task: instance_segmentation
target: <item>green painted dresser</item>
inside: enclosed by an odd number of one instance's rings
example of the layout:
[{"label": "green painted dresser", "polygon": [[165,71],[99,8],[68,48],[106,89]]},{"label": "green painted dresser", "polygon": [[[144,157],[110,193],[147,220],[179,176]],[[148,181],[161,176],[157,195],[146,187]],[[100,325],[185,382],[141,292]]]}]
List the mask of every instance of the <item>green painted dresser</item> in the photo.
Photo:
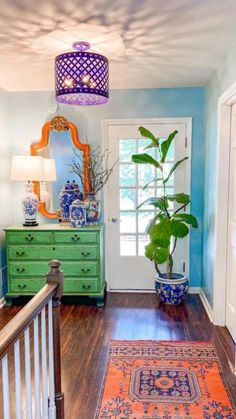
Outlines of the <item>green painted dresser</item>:
[{"label": "green painted dresser", "polygon": [[101,224],[84,228],[74,229],[67,225],[55,224],[43,224],[37,227],[29,228],[21,226],[13,226],[6,229],[8,288],[6,299],[10,305],[12,299],[20,296],[33,295],[39,291],[45,283],[45,276],[49,269],[48,262],[52,259],[59,259],[62,265],[61,268],[64,273],[64,296],[87,296],[95,298],[98,306],[104,305],[105,284],[104,277],[104,225]]}]

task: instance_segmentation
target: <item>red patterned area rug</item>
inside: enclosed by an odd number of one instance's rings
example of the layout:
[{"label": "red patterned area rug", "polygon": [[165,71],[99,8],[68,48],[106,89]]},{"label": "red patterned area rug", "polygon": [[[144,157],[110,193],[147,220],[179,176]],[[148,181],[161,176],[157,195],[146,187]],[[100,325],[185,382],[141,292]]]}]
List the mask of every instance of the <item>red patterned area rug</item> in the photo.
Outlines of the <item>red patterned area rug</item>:
[{"label": "red patterned area rug", "polygon": [[236,414],[223,381],[218,359],[213,347],[210,343],[181,341],[182,342],[166,341],[111,341],[108,366],[103,391],[95,419],[200,419],[220,419],[224,418],[229,419],[236,418]]}]

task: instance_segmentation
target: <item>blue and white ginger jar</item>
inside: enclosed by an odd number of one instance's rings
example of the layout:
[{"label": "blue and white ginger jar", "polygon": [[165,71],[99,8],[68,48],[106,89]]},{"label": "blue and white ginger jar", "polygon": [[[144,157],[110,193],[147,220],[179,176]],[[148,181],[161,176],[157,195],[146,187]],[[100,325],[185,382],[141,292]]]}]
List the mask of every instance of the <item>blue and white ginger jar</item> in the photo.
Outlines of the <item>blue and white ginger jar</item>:
[{"label": "blue and white ginger jar", "polygon": [[70,219],[71,227],[75,227],[75,228],[79,227],[83,227],[86,226],[86,209],[84,204],[78,199],[74,201],[73,202],[70,206]]},{"label": "blue and white ginger jar", "polygon": [[79,188],[78,184],[73,180],[73,183],[68,180],[63,186],[58,196],[60,207],[61,207],[61,211],[62,219],[65,220],[69,221],[70,215],[69,208],[73,201],[78,200],[76,199],[83,200],[83,195]]}]

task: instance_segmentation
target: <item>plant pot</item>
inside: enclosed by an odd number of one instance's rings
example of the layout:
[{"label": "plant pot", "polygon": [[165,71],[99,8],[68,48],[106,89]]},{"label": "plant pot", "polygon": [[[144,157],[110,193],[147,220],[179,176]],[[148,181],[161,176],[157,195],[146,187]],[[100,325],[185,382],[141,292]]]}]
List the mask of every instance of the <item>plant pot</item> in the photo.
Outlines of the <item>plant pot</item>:
[{"label": "plant pot", "polygon": [[187,277],[181,274],[177,273],[173,273],[173,278],[169,279],[166,278],[166,273],[161,276],[157,274],[155,280],[155,288],[162,302],[166,304],[178,305],[178,304],[182,303],[188,292],[189,286],[189,281]]}]

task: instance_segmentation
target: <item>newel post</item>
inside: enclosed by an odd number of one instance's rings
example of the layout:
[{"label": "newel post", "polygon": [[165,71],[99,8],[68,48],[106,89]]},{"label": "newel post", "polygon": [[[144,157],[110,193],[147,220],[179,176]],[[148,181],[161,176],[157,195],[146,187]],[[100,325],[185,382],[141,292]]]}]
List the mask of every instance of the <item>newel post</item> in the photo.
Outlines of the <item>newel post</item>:
[{"label": "newel post", "polygon": [[63,272],[58,267],[62,264],[57,260],[52,260],[48,263],[51,268],[47,275],[47,283],[56,283],[58,286],[52,302],[53,310],[53,342],[54,364],[54,371],[55,393],[56,417],[58,419],[64,419],[64,394],[62,393],[61,382],[61,352],[60,329],[60,302],[63,292],[63,278],[64,280]]}]

